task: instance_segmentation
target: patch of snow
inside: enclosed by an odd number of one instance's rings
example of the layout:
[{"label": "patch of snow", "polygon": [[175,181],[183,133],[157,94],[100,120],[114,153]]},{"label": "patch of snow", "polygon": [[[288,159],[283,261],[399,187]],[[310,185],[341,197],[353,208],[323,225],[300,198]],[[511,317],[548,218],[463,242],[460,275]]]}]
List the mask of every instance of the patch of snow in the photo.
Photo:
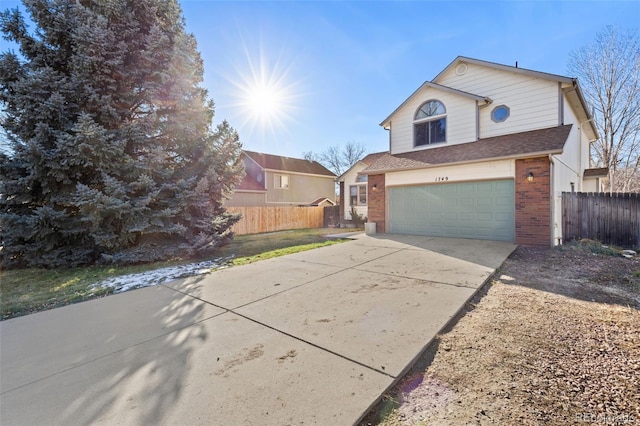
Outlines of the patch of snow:
[{"label": "patch of snow", "polygon": [[115,293],[124,292],[136,288],[146,287],[160,284],[181,278],[183,278],[210,273],[213,268],[218,268],[223,266],[227,263],[228,259],[219,258],[211,261],[206,261],[152,270],[140,273],[124,275],[107,279],[93,285],[94,288],[98,287],[105,288],[113,288]]}]

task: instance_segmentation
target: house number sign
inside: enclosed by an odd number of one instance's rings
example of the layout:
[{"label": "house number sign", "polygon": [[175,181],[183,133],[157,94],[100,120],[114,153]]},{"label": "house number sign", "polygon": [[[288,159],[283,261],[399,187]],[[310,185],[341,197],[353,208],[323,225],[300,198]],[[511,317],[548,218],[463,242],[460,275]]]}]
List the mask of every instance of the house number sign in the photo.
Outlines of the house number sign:
[{"label": "house number sign", "polygon": [[445,177],[437,177],[435,178],[435,182],[444,182],[449,180],[448,176],[443,176]]}]

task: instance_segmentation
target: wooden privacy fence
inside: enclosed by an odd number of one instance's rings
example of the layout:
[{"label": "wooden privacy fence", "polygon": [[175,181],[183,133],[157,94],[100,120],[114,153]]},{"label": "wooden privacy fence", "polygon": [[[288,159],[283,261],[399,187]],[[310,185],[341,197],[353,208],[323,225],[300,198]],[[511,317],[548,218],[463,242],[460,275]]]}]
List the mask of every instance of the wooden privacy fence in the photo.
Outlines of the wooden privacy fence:
[{"label": "wooden privacy fence", "polygon": [[242,219],[236,224],[232,228],[237,235],[241,235],[294,229],[315,228],[319,228],[323,226],[323,207],[280,206],[278,207],[229,207],[227,211],[242,214]]},{"label": "wooden privacy fence", "polygon": [[341,205],[336,205],[334,206],[324,206],[324,212],[323,227],[327,228],[328,227],[333,227],[337,226],[340,222],[340,213]]},{"label": "wooden privacy fence", "polygon": [[596,240],[606,244],[611,244],[624,247],[640,247],[640,193],[577,193],[563,192],[562,197],[563,231],[564,241],[570,241],[576,239],[586,238]]}]

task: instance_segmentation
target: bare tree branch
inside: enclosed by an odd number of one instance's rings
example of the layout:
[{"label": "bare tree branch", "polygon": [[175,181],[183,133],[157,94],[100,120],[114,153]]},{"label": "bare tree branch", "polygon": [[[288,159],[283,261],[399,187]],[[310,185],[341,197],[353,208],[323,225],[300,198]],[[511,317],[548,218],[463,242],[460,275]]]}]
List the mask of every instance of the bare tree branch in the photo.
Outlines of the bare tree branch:
[{"label": "bare tree branch", "polygon": [[350,141],[345,146],[341,147],[338,145],[328,147],[323,152],[319,153],[307,152],[303,153],[304,158],[308,160],[318,161],[334,173],[339,176],[350,168],[361,159],[365,156],[366,149],[363,144],[354,141]]},{"label": "bare tree branch", "polygon": [[612,26],[607,26],[597,34],[593,42],[570,54],[569,72],[578,77],[587,100],[594,108],[594,121],[601,138],[592,145],[591,159],[598,166],[610,168],[609,191],[624,191],[638,186],[634,180],[639,179],[640,129],[640,41],[636,31],[622,31]]}]

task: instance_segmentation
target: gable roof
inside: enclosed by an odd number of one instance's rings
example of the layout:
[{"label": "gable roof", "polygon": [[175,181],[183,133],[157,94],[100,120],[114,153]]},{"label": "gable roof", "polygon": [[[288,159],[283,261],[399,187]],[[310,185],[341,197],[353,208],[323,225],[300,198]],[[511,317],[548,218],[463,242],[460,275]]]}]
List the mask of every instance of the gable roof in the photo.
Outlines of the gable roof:
[{"label": "gable roof", "polygon": [[391,155],[387,153],[360,173],[367,174],[374,174],[393,171],[425,168],[448,164],[477,162],[490,160],[510,158],[525,158],[533,156],[561,153],[573,125],[561,126],[500,136],[482,139],[472,142]]},{"label": "gable roof", "polygon": [[265,189],[264,183],[259,182],[255,177],[249,174],[245,174],[245,175],[239,184],[235,188],[236,191],[257,192],[266,192],[266,187]]},{"label": "gable roof", "polygon": [[433,79],[433,81],[437,81],[445,74],[456,66],[461,62],[464,62],[496,69],[539,78],[570,84],[574,83],[575,79],[570,77],[533,70],[486,61],[462,56],[458,56]]},{"label": "gable roof", "polygon": [[306,174],[323,175],[321,176],[335,177],[335,174],[327,169],[316,161],[288,157],[243,150],[243,153],[249,157],[261,167],[265,169]]},{"label": "gable roof", "polygon": [[581,121],[588,122],[592,139],[593,140],[599,139],[599,135],[586,101],[576,78],[571,77],[512,66],[462,56],[458,56],[433,79],[434,82],[439,80],[445,74],[462,62],[483,66],[495,69],[547,80],[559,82],[571,86],[563,88],[563,92],[567,95],[569,102],[577,109],[576,112]]},{"label": "gable roof", "polygon": [[569,86],[562,89],[570,104],[576,109],[576,113],[581,122],[588,122],[588,133],[592,140],[597,140],[599,135],[586,101],[576,78],[511,66],[462,56],[458,56],[432,80],[424,83],[384,120],[379,124],[386,129],[389,121],[393,115],[415,96],[425,87],[430,87],[455,93],[480,101],[484,101],[488,104],[492,102],[491,98],[462,91],[436,83],[441,77],[447,73],[461,62],[483,66],[495,69],[514,73],[559,82]]},{"label": "gable roof", "polygon": [[386,118],[380,123],[380,126],[385,126],[393,115],[402,108],[412,99],[420,92],[425,88],[432,88],[465,97],[476,101],[480,101],[484,102],[488,104],[493,101],[488,97],[483,96],[474,94],[432,82],[426,81],[417,89],[399,106]]},{"label": "gable roof", "polygon": [[323,203],[326,202],[334,206],[338,204],[334,201],[326,197],[321,197],[313,201],[308,205],[313,206],[319,206]]},{"label": "gable roof", "polygon": [[354,164],[348,169],[335,179],[337,182],[344,181],[343,177],[348,173],[355,167],[361,163],[365,168],[371,165],[376,161],[383,156],[389,152],[384,151],[382,152],[372,153],[367,155],[363,158]]}]

